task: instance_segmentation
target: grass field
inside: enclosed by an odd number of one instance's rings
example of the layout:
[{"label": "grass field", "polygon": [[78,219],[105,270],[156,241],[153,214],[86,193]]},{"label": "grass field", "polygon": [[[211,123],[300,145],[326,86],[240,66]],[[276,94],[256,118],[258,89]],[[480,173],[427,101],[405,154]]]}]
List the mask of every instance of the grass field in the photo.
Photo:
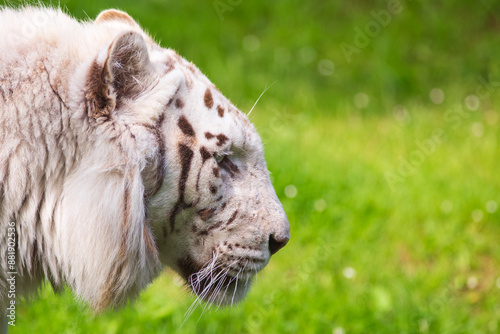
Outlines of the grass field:
[{"label": "grass field", "polygon": [[[491,14],[499,9],[495,1],[442,1],[436,4],[402,0],[402,9],[350,58],[341,49],[342,42],[356,47],[356,26],[362,30],[389,4],[383,1],[350,3],[338,1],[259,1],[179,2],[159,1],[123,1],[118,7],[128,11],[166,46],[174,48],[201,68],[237,106],[246,112],[266,86],[276,82],[255,107],[251,118],[264,139],[269,169],[277,192],[291,222],[292,239],[258,277],[246,300],[234,308],[214,310],[201,304],[187,320],[184,315],[195,299],[183,289],[182,281],[168,270],[133,305],[95,317],[67,291],[56,297],[50,288],[42,289],[39,300],[20,306],[12,333],[465,333],[500,333],[500,186],[499,167],[500,157],[500,60],[500,21]],[[60,1],[76,17],[95,16],[101,9],[118,6],[110,1]],[[225,13],[213,3],[226,3]]]}]

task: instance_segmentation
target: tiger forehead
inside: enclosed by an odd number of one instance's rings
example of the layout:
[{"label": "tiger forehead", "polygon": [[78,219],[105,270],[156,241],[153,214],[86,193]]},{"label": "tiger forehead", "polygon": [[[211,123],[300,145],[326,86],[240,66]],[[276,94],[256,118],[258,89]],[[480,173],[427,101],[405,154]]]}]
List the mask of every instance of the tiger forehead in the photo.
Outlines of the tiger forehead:
[{"label": "tiger forehead", "polygon": [[[210,133],[214,139],[208,141],[214,144],[214,149],[223,149],[229,145],[236,144],[237,146],[244,147],[253,142],[258,133],[253,133],[255,130],[246,116],[231,103],[217,88],[193,63],[189,62],[172,50],[165,49],[166,65],[170,68],[175,68],[179,70],[184,79],[185,85],[178,92],[170,104],[182,113],[177,122],[178,127],[185,136],[184,138],[190,140],[201,139],[203,134]],[[216,127],[208,128],[204,125],[196,130],[200,125],[195,119],[201,116],[210,124],[211,122]],[[225,131],[220,128],[220,124],[225,124]],[[205,135],[205,139],[211,139]],[[218,123],[218,120],[224,123]]]},{"label": "tiger forehead", "polygon": [[[188,61],[182,57],[173,50],[169,49],[162,49],[164,53],[163,59],[161,62],[170,70],[177,68],[181,70],[184,75],[187,82],[192,82],[194,79],[202,83],[206,86],[218,90],[215,86],[193,63]],[[188,85],[188,88],[192,88],[192,85]]]},{"label": "tiger forehead", "polygon": [[[165,50],[166,54],[166,58],[163,62],[169,70],[176,68],[180,69],[187,83],[186,88],[191,91],[194,87],[194,81],[200,83],[204,86],[202,98],[202,103],[208,110],[213,108],[216,110],[217,114],[221,118],[225,116],[226,112],[232,112],[239,111],[234,107],[231,104],[223,94],[219,90],[193,63],[186,60],[179,55],[173,50]],[[184,105],[182,99],[177,99],[175,102],[176,107],[181,110]]]}]

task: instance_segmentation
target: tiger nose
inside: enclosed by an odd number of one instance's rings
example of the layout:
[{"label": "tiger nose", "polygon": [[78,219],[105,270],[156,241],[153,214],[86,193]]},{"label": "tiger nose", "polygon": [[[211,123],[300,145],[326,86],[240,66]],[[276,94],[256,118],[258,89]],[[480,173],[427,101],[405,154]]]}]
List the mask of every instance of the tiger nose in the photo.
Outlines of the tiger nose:
[{"label": "tiger nose", "polygon": [[290,238],[290,234],[278,237],[276,235],[272,234],[269,237],[269,250],[272,256],[276,253],[287,244]]}]

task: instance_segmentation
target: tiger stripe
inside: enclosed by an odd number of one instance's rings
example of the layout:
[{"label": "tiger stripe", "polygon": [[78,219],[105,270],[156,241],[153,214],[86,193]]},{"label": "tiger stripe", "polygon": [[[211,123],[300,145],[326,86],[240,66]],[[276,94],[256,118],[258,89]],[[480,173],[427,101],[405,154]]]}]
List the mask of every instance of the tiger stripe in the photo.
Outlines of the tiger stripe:
[{"label": "tiger stripe", "polygon": [[207,108],[210,109],[212,108],[214,103],[213,100],[212,94],[209,88],[207,88],[204,95],[204,103]]},{"label": "tiger stripe", "polygon": [[[181,163],[181,171],[179,179],[178,188],[178,199],[172,210],[169,215],[170,229],[173,233],[175,226],[175,219],[180,210],[182,205],[185,205],[184,196],[187,181],[191,167],[191,164],[194,153],[187,145],[183,144],[178,144],[178,153]],[[167,233],[166,227],[164,230],[164,237],[166,237]]]}]

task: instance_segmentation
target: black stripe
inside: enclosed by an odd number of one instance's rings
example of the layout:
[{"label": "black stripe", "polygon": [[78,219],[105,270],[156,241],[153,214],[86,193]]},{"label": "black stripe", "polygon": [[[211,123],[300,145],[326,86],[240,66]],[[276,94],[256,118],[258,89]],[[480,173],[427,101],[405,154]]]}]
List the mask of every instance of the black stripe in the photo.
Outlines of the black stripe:
[{"label": "black stripe", "polygon": [[185,118],[183,114],[179,119],[178,122],[178,126],[184,134],[188,135],[189,136],[195,136],[195,134],[194,130],[192,126],[186,118]]},{"label": "black stripe", "polygon": [[[171,212],[169,216],[171,231],[173,231],[175,226],[175,220],[176,216],[180,209],[182,204],[184,204],[184,195],[187,181],[191,167],[191,164],[194,153],[189,147],[183,144],[179,144],[178,149],[179,156],[181,161],[181,174],[179,179],[178,190],[178,200]],[[164,236],[166,236],[166,229],[164,229]]]}]

